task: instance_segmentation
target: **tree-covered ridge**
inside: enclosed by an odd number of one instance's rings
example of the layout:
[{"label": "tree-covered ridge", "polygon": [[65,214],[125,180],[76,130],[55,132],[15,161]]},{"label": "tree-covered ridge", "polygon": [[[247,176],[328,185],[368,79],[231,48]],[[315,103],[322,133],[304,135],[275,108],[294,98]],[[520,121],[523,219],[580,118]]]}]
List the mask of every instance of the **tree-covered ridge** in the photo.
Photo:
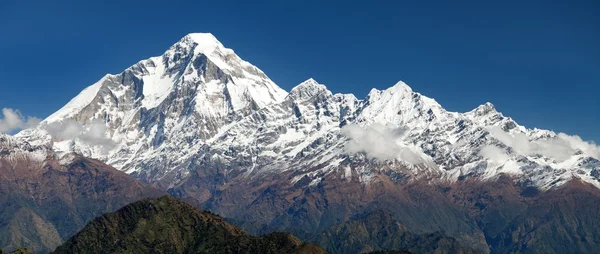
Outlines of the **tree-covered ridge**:
[{"label": "tree-covered ridge", "polygon": [[53,253],[199,253],[326,253],[320,248],[311,244],[304,243],[297,238],[290,234],[277,232],[258,237],[249,235],[242,230],[230,224],[220,217],[213,214],[202,212],[184,202],[169,196],[165,196],[158,199],[146,199],[126,206],[116,212],[107,214],[94,220],[78,233],[65,243],[57,248]]}]

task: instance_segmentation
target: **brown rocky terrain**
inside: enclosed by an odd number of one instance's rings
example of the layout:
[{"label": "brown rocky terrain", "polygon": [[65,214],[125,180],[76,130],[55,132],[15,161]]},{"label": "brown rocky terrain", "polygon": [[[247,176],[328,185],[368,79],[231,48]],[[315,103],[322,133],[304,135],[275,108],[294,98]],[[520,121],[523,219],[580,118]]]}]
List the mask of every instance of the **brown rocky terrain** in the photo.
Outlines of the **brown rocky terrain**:
[{"label": "brown rocky terrain", "polygon": [[[55,159],[53,154],[42,148],[26,146],[24,153],[7,150],[0,146],[0,249],[7,251],[15,250],[21,247],[26,247],[37,253],[50,251],[84,227],[86,223],[98,216],[118,209],[125,205],[143,198],[165,195],[160,191],[140,182],[129,176],[99,161],[78,156],[74,156],[65,166]],[[40,154],[46,154],[46,158],[33,158],[32,152]]]},{"label": "brown rocky terrain", "polygon": [[[600,191],[595,186],[575,179],[562,186],[543,191],[505,175],[488,181],[466,178],[456,182],[407,181],[383,171],[373,177],[377,180],[364,185],[357,178],[347,179],[335,174],[326,175],[318,184],[308,186],[300,180],[294,184],[287,180],[293,177],[293,173],[272,175],[258,179],[249,179],[231,172],[226,176],[221,174],[218,167],[214,171],[198,173],[193,180],[171,190],[172,194],[184,197],[194,197],[207,208],[225,216],[252,233],[258,234],[279,231],[289,232],[322,245],[327,250],[334,253],[345,253],[356,249],[357,243],[366,250],[395,249],[394,244],[384,237],[366,237],[357,242],[351,242],[364,232],[356,231],[344,223],[353,223],[354,219],[362,215],[383,210],[390,216],[390,220],[383,220],[378,227],[391,228],[395,225],[385,225],[386,221],[402,225],[402,232],[408,232],[412,235],[440,234],[440,238],[448,237],[457,240],[459,245],[471,247],[478,252],[505,253],[560,253],[568,249],[583,253],[591,253],[600,246],[600,231],[596,230],[600,216]],[[321,237],[331,231],[338,232],[333,243]],[[343,232],[338,229],[345,226]]]},{"label": "brown rocky terrain", "polygon": [[[289,180],[295,176],[295,171],[269,175],[257,179],[232,172],[225,175],[220,167],[214,167],[209,170],[199,171],[188,181],[171,189],[171,194],[178,196],[197,207],[201,206],[225,216],[230,221],[255,235],[267,234],[276,231],[290,232],[304,240],[316,243],[333,253],[354,253],[358,251],[398,250],[420,253],[563,253],[567,252],[593,253],[599,246],[600,191],[594,186],[575,179],[557,188],[543,191],[505,175],[489,181],[466,178],[456,182],[408,181],[399,175],[383,170],[372,176],[372,181],[366,184],[355,177],[345,179],[338,174],[327,174],[318,184],[307,184],[308,179],[301,179],[295,183]],[[126,175],[96,160],[75,156],[66,163],[60,163],[50,154],[41,162],[37,160],[4,152],[0,160],[0,222],[1,246],[5,251],[27,246],[37,252],[48,252],[74,234],[93,218],[143,198],[161,196],[161,192]]]}]

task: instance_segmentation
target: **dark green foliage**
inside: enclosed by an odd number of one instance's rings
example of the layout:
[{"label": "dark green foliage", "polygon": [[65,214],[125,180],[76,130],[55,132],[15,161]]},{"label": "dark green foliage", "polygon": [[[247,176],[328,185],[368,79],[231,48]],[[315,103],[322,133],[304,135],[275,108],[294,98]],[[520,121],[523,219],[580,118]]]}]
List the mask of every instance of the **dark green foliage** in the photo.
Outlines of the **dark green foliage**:
[{"label": "dark green foliage", "polygon": [[368,254],[412,254],[411,252],[405,251],[375,251],[367,253]]},{"label": "dark green foliage", "polygon": [[0,247],[7,253],[18,249],[22,246],[26,246],[30,252],[39,253],[48,253],[84,227],[88,222],[105,213],[114,211],[128,204],[145,198],[162,196],[166,194],[134,179],[126,174],[108,166],[102,162],[81,157],[77,157],[68,165],[61,165],[58,161],[48,160],[44,167],[25,161],[11,166],[0,158],[0,176],[11,176],[9,177],[0,177]]},{"label": "dark green foliage", "polygon": [[250,236],[240,229],[231,225],[218,216],[202,212],[170,196],[166,196],[159,199],[148,199],[134,203],[123,208],[114,213],[107,214],[94,220],[68,241],[56,249],[54,253],[325,253],[322,249],[312,245],[303,243],[292,235],[285,233],[273,233],[260,237]]},{"label": "dark green foliage", "polygon": [[378,250],[405,250],[407,251],[378,252],[382,253],[478,253],[480,252],[461,245],[456,239],[446,236],[442,233],[438,232],[427,234],[417,234],[407,231],[405,227],[396,220],[390,213],[385,210],[378,210],[351,221],[343,223],[328,230],[320,235],[317,242],[327,250],[333,253],[360,253]]},{"label": "dark green foliage", "polygon": [[[20,248],[12,252],[9,253],[11,254],[33,254],[33,253],[30,249],[26,248]],[[3,254],[4,253],[0,248],[0,254]]]}]

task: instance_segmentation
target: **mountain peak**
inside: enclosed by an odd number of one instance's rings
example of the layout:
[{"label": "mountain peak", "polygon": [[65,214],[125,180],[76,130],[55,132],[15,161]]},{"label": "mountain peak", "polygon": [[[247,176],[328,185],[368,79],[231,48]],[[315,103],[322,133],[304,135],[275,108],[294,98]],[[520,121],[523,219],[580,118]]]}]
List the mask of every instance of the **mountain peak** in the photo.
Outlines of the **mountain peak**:
[{"label": "mountain peak", "polygon": [[402,81],[398,81],[396,84],[384,90],[379,90],[374,88],[370,90],[370,91],[367,96],[367,100],[371,102],[377,101],[378,100],[382,98],[382,96],[398,95],[403,96],[408,95],[413,93],[413,91],[407,84]]},{"label": "mountain peak", "polygon": [[193,53],[197,54],[201,53],[206,54],[211,52],[217,48],[223,49],[225,48],[221,42],[211,33],[189,33],[179,40],[176,44],[171,47],[171,49],[177,49],[182,47],[187,49],[194,48]]},{"label": "mountain peak", "polygon": [[194,41],[199,43],[206,42],[214,42],[219,43],[219,42],[215,36],[211,33],[190,33],[186,35],[183,37]]},{"label": "mountain peak", "polygon": [[313,78],[309,78],[298,85],[291,90],[302,88],[312,88],[325,87],[324,85],[320,84],[315,80]]},{"label": "mountain peak", "polygon": [[212,46],[222,45],[220,42],[213,34],[209,33],[190,33],[186,35],[179,41],[182,42],[191,42],[204,45],[214,45]]},{"label": "mountain peak", "polygon": [[310,78],[291,89],[290,94],[289,94],[292,98],[297,99],[308,99],[313,97],[313,96],[321,94],[332,95],[331,91],[329,91],[325,85],[319,83],[312,78]]},{"label": "mountain peak", "polygon": [[477,115],[485,115],[492,112],[496,112],[496,108],[495,107],[492,103],[488,102],[485,103],[470,111]]},{"label": "mountain peak", "polygon": [[402,81],[398,81],[395,85],[385,90],[391,93],[397,93],[399,92],[403,94],[409,94],[413,92],[412,88]]}]

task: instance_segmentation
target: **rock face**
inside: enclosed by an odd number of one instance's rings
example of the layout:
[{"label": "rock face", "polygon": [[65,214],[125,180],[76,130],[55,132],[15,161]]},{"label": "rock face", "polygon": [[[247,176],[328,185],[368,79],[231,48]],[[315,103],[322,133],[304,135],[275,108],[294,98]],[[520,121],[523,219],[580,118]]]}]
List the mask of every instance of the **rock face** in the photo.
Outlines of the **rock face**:
[{"label": "rock face", "polygon": [[35,145],[0,133],[0,248],[10,252],[24,246],[37,253],[47,253],[77,232],[89,221],[106,212],[115,210],[129,203],[143,198],[160,196],[164,193],[153,188],[99,161],[74,155],[59,161],[48,145]]},{"label": "rock face", "polygon": [[[535,206],[551,206],[538,197],[573,188],[569,183],[578,182],[590,187],[587,203],[598,200],[594,190],[600,187],[600,148],[573,136],[540,129],[527,129],[499,112],[489,102],[465,113],[449,112],[434,100],[418,93],[401,81],[386,90],[374,89],[362,100],[350,94],[335,94],[311,78],[287,92],[279,88],[259,69],[244,61],[209,34],[189,34],[160,56],[141,61],[120,74],[108,75],[83,91],[64,107],[43,121],[37,129],[24,131],[15,136],[34,144],[41,140],[51,140],[53,149],[62,155],[74,152],[100,160],[176,196],[201,203],[205,207],[237,222],[253,234],[287,230],[305,240],[360,215],[384,208],[409,231],[421,235],[440,231],[466,245],[488,252],[533,248],[529,245],[533,235],[525,233],[524,223],[538,220],[532,213]],[[594,230],[581,233],[586,238],[566,239],[558,232],[541,234],[540,239],[553,239],[570,247],[598,246],[598,234]],[[496,185],[503,187],[490,197],[479,194]],[[581,220],[597,214],[590,210],[588,215],[569,213],[573,220]],[[557,225],[565,225],[560,216],[553,219]],[[585,202],[562,197],[562,202]],[[527,227],[527,233],[544,229]],[[473,184],[482,189],[471,189],[468,184]],[[504,210],[500,204],[513,208]]]},{"label": "rock face", "polygon": [[105,215],[94,220],[68,241],[56,249],[53,253],[149,253],[153,252],[166,253],[296,253],[316,254],[325,253],[321,248],[310,244],[303,243],[295,237],[286,233],[273,233],[259,237],[250,236],[240,229],[224,221],[221,217],[208,213],[203,213],[181,201],[169,196],[165,196],[159,199],[147,199],[126,206],[116,212]]}]

